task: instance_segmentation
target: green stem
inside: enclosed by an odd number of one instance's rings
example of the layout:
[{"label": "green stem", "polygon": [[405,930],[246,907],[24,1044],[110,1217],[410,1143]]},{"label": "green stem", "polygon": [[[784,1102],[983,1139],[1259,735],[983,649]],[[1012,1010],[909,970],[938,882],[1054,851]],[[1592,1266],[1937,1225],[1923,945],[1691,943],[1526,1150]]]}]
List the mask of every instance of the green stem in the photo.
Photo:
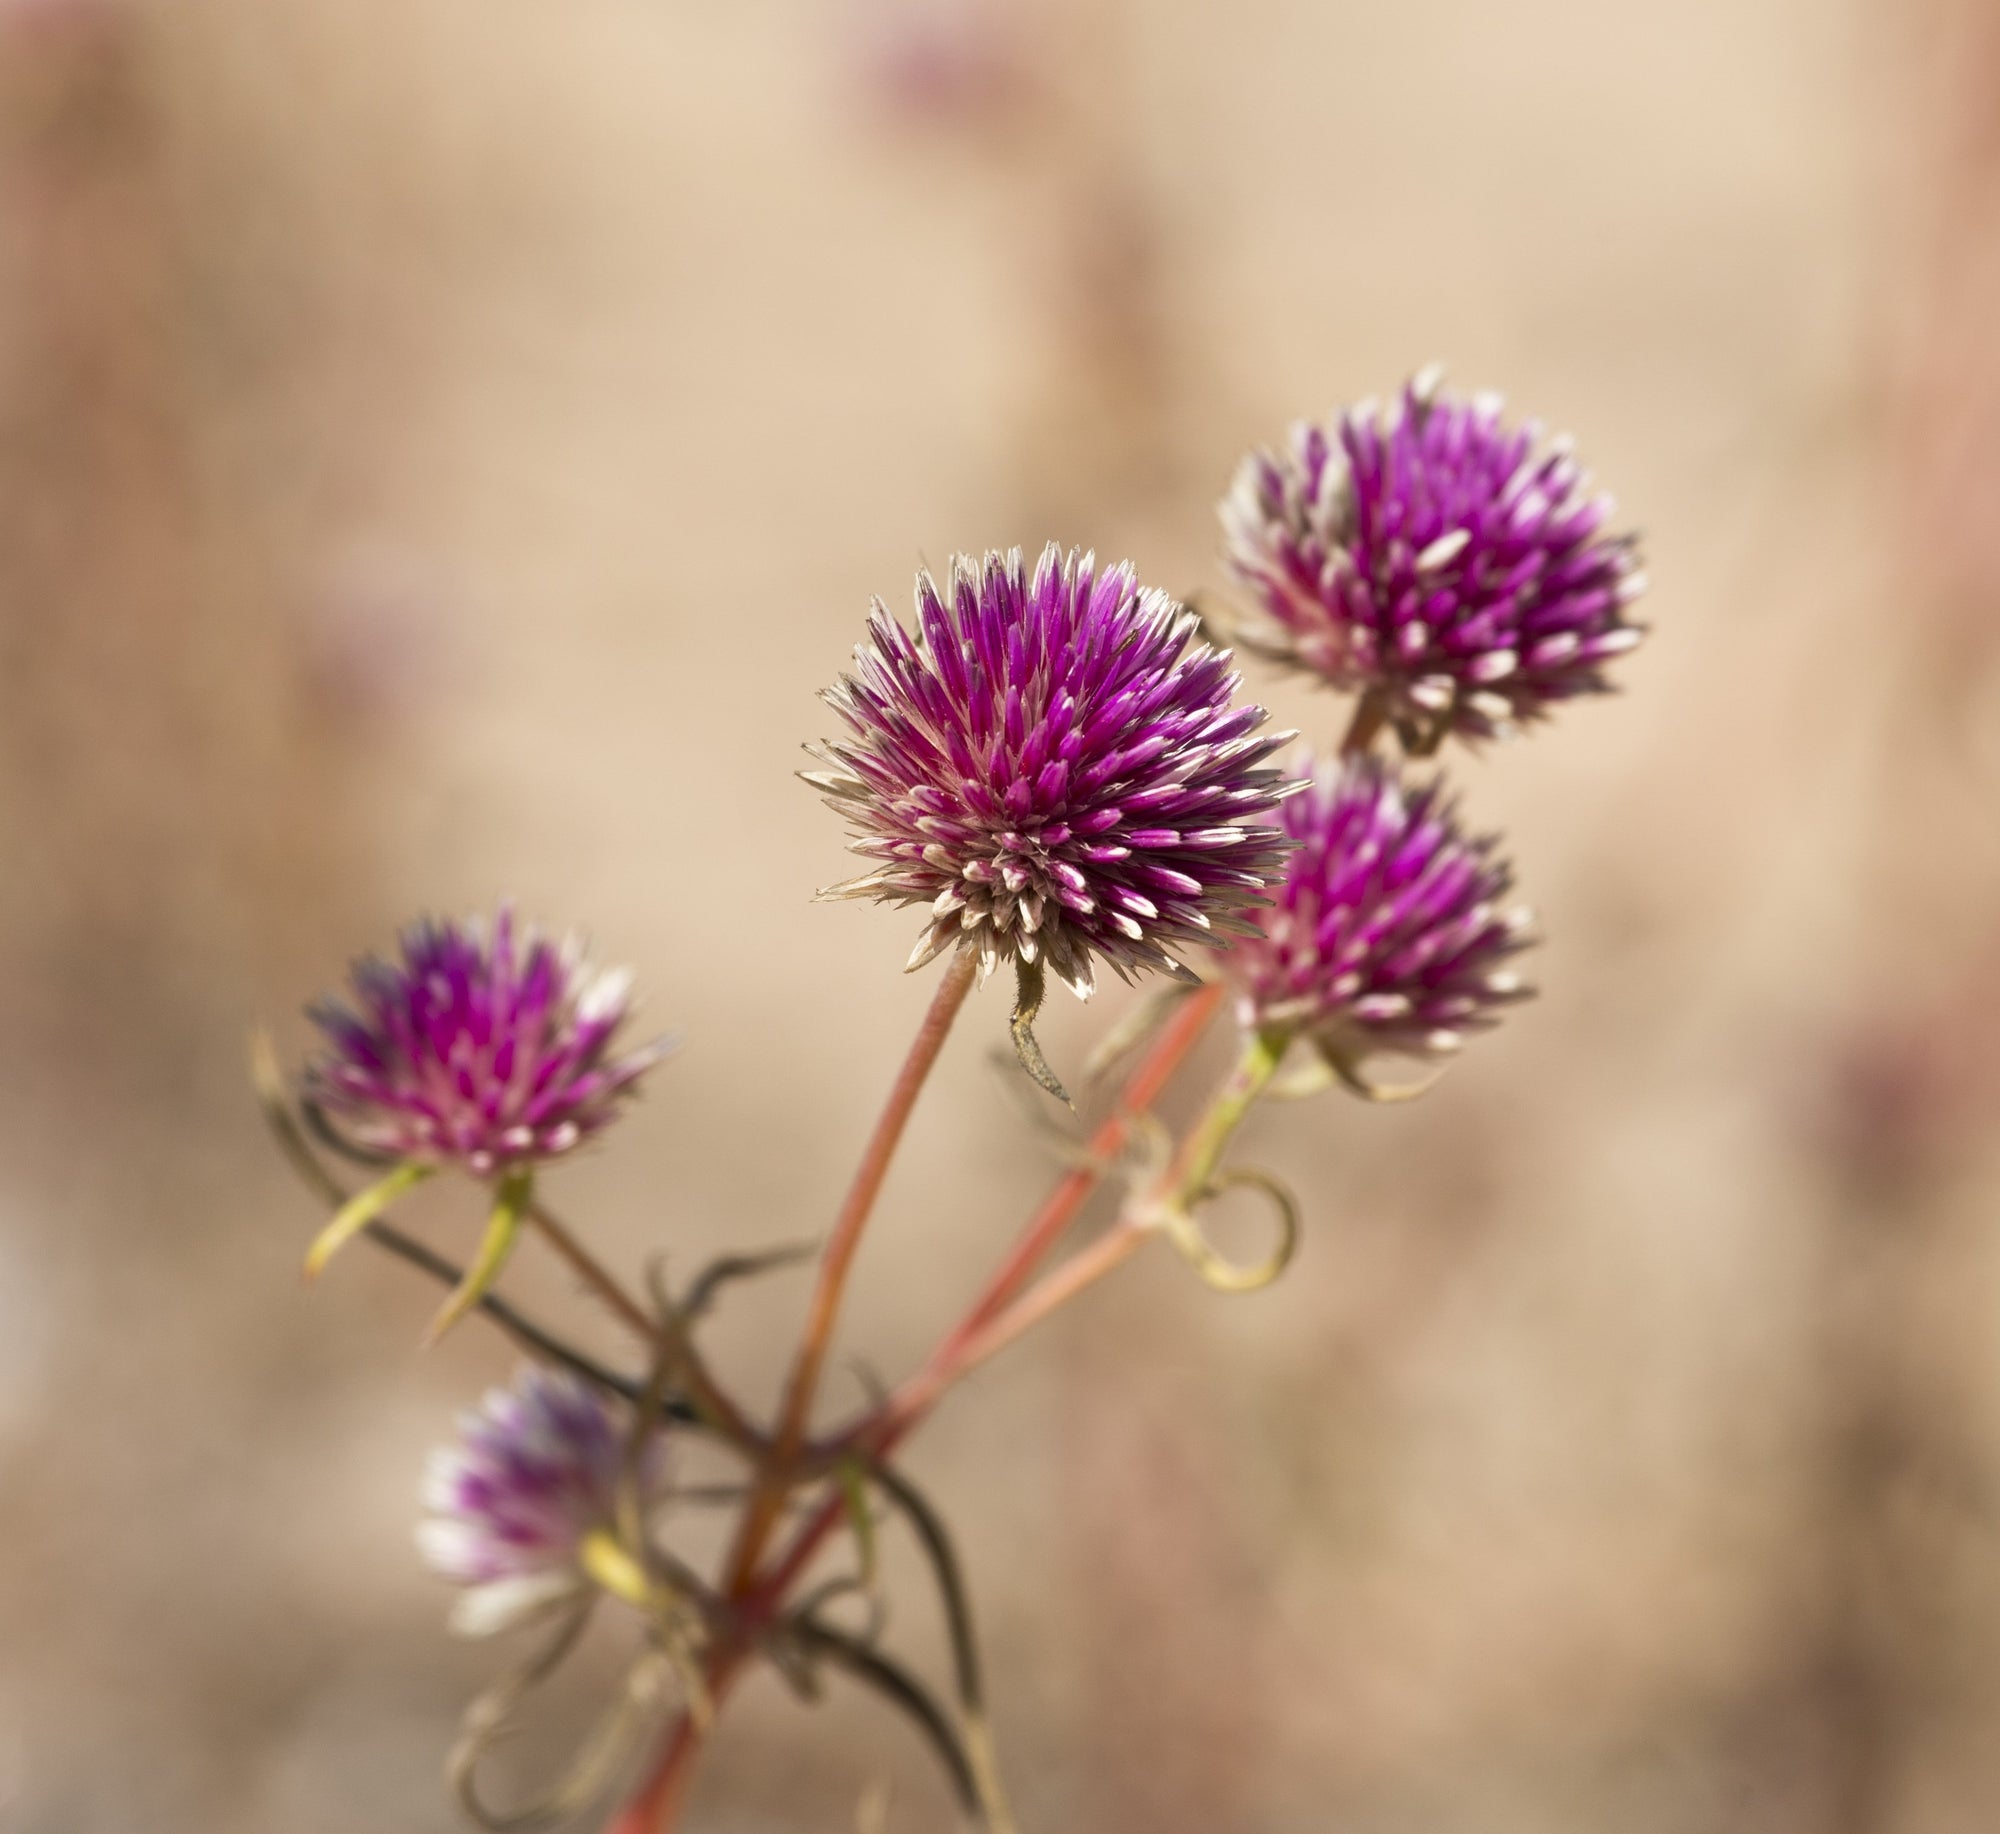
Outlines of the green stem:
[{"label": "green stem", "polygon": [[1185,1208],[1200,1197],[1212,1182],[1223,1152],[1250,1109],[1272,1080],[1291,1041],[1290,1031],[1268,1027],[1250,1035],[1240,1060],[1179,1152],[1172,1184],[1162,1201],[1175,1208]]}]

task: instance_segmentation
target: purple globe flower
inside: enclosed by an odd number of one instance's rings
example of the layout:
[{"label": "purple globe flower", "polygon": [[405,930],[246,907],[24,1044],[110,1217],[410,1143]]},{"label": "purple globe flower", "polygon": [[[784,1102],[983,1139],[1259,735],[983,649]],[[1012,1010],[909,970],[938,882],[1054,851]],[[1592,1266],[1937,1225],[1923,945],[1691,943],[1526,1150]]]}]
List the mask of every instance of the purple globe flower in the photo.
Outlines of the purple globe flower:
[{"label": "purple globe flower", "polygon": [[1221,508],[1227,564],[1256,601],[1241,640],[1256,651],[1309,670],[1339,688],[1367,693],[1413,751],[1429,751],[1451,733],[1474,739],[1495,737],[1543,717],[1557,700],[1610,689],[1604,665],[1640,642],[1644,628],[1626,621],[1626,609],[1644,589],[1634,536],[1606,534],[1612,499],[1593,495],[1565,440],[1545,444],[1538,426],[1507,427],[1496,395],[1460,399],[1437,391],[1437,372],[1426,372],[1382,415],[1366,403],[1328,425],[1298,425],[1284,454],[1260,451],[1245,459]]},{"label": "purple globe flower", "polygon": [[610,1123],[638,1080],[670,1047],[663,1041],[614,1057],[610,1046],[629,1006],[630,974],[590,969],[573,941],[559,948],[528,927],[517,937],[511,909],[502,905],[488,937],[481,922],[421,921],[403,932],[400,964],[367,957],[353,968],[354,1008],[326,999],[310,1012],[334,1048],[306,1070],[306,1096],[334,1118],[355,1145],[401,1164],[434,1168],[456,1163],[480,1179],[504,1175],[565,1154]]},{"label": "purple globe flower", "polygon": [[[461,1415],[458,1442],[431,1454],[422,1491],[426,1518],[416,1530],[420,1552],[433,1570],[466,1590],[453,1611],[452,1628],[465,1635],[489,1635],[582,1594],[591,1581],[592,1537],[614,1537],[626,1451],[625,1430],[593,1391],[571,1374],[528,1366],[510,1386],[490,1389],[479,1408]],[[657,1500],[664,1465],[657,1438],[634,1473],[642,1508]]]},{"label": "purple globe flower", "polygon": [[1258,937],[1236,951],[1241,1016],[1247,1026],[1306,1036],[1351,1081],[1361,1060],[1376,1051],[1435,1058],[1457,1050],[1465,1033],[1491,1027],[1504,1007],[1531,994],[1505,964],[1528,944],[1529,913],[1505,903],[1513,881],[1510,866],[1493,856],[1497,837],[1467,838],[1439,782],[1411,788],[1390,765],[1364,755],[1318,763],[1309,788],[1286,803],[1285,830],[1300,843]]},{"label": "purple globe flower", "polygon": [[1290,735],[1260,736],[1265,712],[1230,700],[1239,683],[1227,655],[1196,639],[1197,620],[1163,592],[1139,587],[1126,564],[1099,571],[1094,558],[1048,547],[1029,578],[1019,552],[955,559],[945,593],[926,572],[916,580],[916,632],[906,634],[878,600],[853,670],[825,695],[855,737],[809,749],[830,768],[803,774],[848,821],[873,869],[824,893],[929,906],[929,919],[908,965],[915,969],[952,945],[977,951],[984,969],[1011,958],[1039,975],[1041,964],[1087,998],[1097,956],[1123,977],[1145,968],[1194,979],[1174,952],[1250,933],[1246,910],[1281,872],[1286,843],[1269,819],[1290,785],[1264,762]]}]

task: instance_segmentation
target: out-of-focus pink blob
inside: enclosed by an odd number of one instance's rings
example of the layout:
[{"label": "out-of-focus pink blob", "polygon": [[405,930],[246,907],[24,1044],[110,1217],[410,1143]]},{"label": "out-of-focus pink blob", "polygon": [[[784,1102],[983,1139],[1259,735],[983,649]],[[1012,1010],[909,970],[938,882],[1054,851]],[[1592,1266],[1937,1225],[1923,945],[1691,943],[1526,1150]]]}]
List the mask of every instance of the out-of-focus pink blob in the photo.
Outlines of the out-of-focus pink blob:
[{"label": "out-of-focus pink blob", "polygon": [[855,71],[870,101],[887,115],[932,122],[970,121],[998,116],[1020,101],[1032,85],[1026,26],[1017,0],[872,0],[856,9],[851,55]]}]

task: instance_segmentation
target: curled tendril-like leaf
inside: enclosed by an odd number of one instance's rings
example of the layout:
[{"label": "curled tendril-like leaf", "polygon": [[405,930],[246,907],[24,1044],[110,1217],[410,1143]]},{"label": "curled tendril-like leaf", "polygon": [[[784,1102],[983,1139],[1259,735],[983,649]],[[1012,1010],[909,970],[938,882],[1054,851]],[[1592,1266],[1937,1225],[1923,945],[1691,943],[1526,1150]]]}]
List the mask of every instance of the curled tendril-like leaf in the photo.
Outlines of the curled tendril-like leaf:
[{"label": "curled tendril-like leaf", "polygon": [[762,1653],[798,1700],[809,1705],[818,1704],[824,1697],[822,1678],[811,1652],[797,1634],[795,1625],[787,1623],[772,1627],[762,1639]]},{"label": "curled tendril-like leaf", "polygon": [[545,1647],[484,1691],[467,1710],[446,1767],[454,1794],[469,1819],[491,1834],[531,1834],[566,1822],[602,1792],[624,1760],[640,1722],[662,1694],[666,1664],[659,1652],[647,1652],[633,1664],[617,1697],[579,1749],[567,1771],[543,1798],[519,1810],[500,1814],[487,1806],[479,1792],[476,1772],[483,1757],[507,1733],[520,1706],[556,1670],[579,1641],[594,1602],[586,1598]]},{"label": "curled tendril-like leaf", "polygon": [[335,1126],[318,1102],[302,1094],[299,1098],[299,1109],[307,1128],[320,1143],[337,1156],[359,1165],[388,1167],[397,1162],[394,1155],[363,1147],[349,1139]]},{"label": "curled tendril-like leaf", "polygon": [[709,1262],[691,1284],[678,1309],[683,1324],[693,1324],[705,1314],[723,1287],[731,1283],[812,1260],[820,1251],[818,1242],[801,1242],[744,1254],[723,1256]]},{"label": "curled tendril-like leaf", "polygon": [[857,1460],[849,1458],[842,1461],[835,1471],[861,1560],[861,1578],[864,1585],[872,1589],[877,1583],[879,1554],[875,1521],[865,1485],[865,1467]]},{"label": "curled tendril-like leaf", "polygon": [[991,1834],[1013,1834],[1014,1825],[999,1775],[996,1752],[984,1709],[983,1682],[971,1607],[961,1565],[942,1519],[916,1486],[890,1465],[877,1461],[870,1468],[870,1478],[906,1516],[932,1568],[950,1641],[963,1730],[963,1746],[984,1821]]},{"label": "curled tendril-like leaf", "polygon": [[679,1679],[688,1715],[697,1730],[705,1733],[714,1721],[716,1706],[703,1663],[704,1635],[700,1620],[667,1608],[656,1617],[655,1632],[659,1640],[659,1651]]},{"label": "curled tendril-like leaf", "polygon": [[1325,1092],[1339,1082],[1339,1074],[1332,1063],[1322,1055],[1315,1054],[1302,1064],[1274,1078],[1264,1091],[1264,1099],[1287,1101],[1308,1099]]},{"label": "curled tendril-like leaf", "polygon": [[816,1618],[831,1605],[845,1598],[856,1597],[864,1601],[867,1612],[860,1628],[842,1633],[855,1642],[872,1647],[879,1639],[888,1621],[888,1603],[874,1575],[850,1574],[827,1580],[804,1594],[795,1609],[798,1615]]},{"label": "curled tendril-like leaf", "polygon": [[1017,961],[1017,996],[1009,1027],[1016,1054],[1022,1066],[1038,1086],[1073,1110],[1076,1105],[1047,1062],[1032,1029],[1033,1023],[1043,1003],[1046,979],[1044,966],[1039,958],[1032,962],[1020,957]]},{"label": "curled tendril-like leaf", "polygon": [[1322,1093],[1336,1084],[1367,1101],[1380,1104],[1398,1103],[1413,1100],[1428,1092],[1444,1073],[1441,1066],[1407,1083],[1381,1082],[1365,1074],[1364,1066],[1369,1055],[1366,1042],[1350,1038],[1318,1041],[1317,1048],[1298,1066],[1273,1079],[1264,1092],[1269,1099],[1284,1101],[1307,1099]]},{"label": "curled tendril-like leaf", "polygon": [[871,1410],[878,1410],[886,1403],[890,1390],[879,1370],[868,1359],[858,1356],[850,1356],[845,1361],[845,1366],[861,1389]]},{"label": "curled tendril-like leaf", "polygon": [[1443,1071],[1441,1067],[1411,1082],[1398,1084],[1378,1083],[1364,1076],[1359,1062],[1337,1053],[1329,1053],[1325,1060],[1332,1074],[1342,1086],[1363,1099],[1376,1104],[1394,1104],[1414,1100],[1427,1093],[1441,1078]]},{"label": "curled tendril-like leaf", "polygon": [[1176,1147],[1174,1137],[1164,1122],[1149,1111],[1134,1116],[1128,1127],[1128,1142],[1123,1156],[1125,1176],[1132,1188],[1142,1190],[1158,1184],[1166,1175],[1174,1159]]},{"label": "curled tendril-like leaf", "polygon": [[[900,1664],[871,1647],[808,1616],[794,1616],[785,1627],[785,1640],[792,1643],[810,1675],[815,1657],[830,1662],[883,1695],[906,1714],[931,1743],[944,1764],[962,1807],[988,1826],[973,1766],[948,1715],[923,1683]],[[812,1675],[809,1697],[817,1697],[817,1675]]]},{"label": "curled tendril-like leaf", "polygon": [[291,1109],[290,1098],[269,1034],[260,1028],[251,1034],[248,1050],[251,1082],[263,1115],[286,1158],[308,1188],[324,1201],[337,1206],[349,1200],[349,1190],[325,1170],[309,1146]]},{"label": "curled tendril-like leaf", "polygon": [[[765,1641],[766,1654],[799,1697],[813,1702],[821,1696],[820,1660],[831,1660],[883,1694],[912,1717],[941,1754],[965,1804],[989,1834],[1014,1834],[984,1713],[982,1676],[970,1605],[960,1563],[941,1518],[916,1487],[891,1466],[873,1457],[857,1457],[844,1470],[849,1512],[856,1520],[863,1570],[811,1590]],[[906,1519],[934,1574],[950,1644],[959,1712],[950,1715],[913,1676],[877,1647],[883,1618],[873,1586],[875,1524],[868,1516],[862,1485],[872,1486]],[[825,1622],[824,1608],[839,1597],[865,1595],[876,1609],[860,1631],[839,1630]],[[857,1525],[868,1518],[865,1538]]]},{"label": "curled tendril-like leaf", "polygon": [[1192,1207],[1177,1207],[1164,1212],[1163,1227],[1170,1240],[1203,1282],[1216,1291],[1241,1294],[1258,1290],[1274,1282],[1291,1262],[1301,1235],[1301,1211],[1290,1189],[1272,1175],[1250,1168],[1229,1168],[1217,1174],[1196,1201],[1203,1201],[1228,1189],[1242,1187],[1258,1190],[1270,1199],[1278,1219],[1279,1237],[1273,1252],[1262,1262],[1247,1265],[1231,1261],[1214,1248],[1195,1219]]},{"label": "curled tendril-like leaf", "polygon": [[983,1711],[983,1678],[968,1593],[961,1564],[941,1516],[913,1483],[890,1464],[876,1460],[869,1465],[868,1477],[906,1518],[931,1568],[937,1588],[952,1651],[955,1685],[963,1706],[972,1713]]},{"label": "curled tendril-like leaf", "polygon": [[816,1620],[826,1607],[840,1599],[857,1596],[865,1601],[867,1614],[860,1630],[842,1633],[861,1644],[873,1646],[886,1626],[889,1607],[880,1585],[878,1540],[865,1482],[869,1469],[857,1459],[844,1459],[834,1472],[854,1535],[860,1565],[858,1572],[830,1579],[808,1591],[795,1607],[795,1617]]}]

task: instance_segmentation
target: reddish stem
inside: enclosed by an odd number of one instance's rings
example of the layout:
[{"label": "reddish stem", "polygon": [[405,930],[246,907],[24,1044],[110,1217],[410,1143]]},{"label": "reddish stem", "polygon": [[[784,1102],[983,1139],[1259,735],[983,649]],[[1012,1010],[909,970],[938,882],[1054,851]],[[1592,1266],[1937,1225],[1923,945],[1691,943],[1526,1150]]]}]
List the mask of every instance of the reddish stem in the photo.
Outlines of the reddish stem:
[{"label": "reddish stem", "polygon": [[1150,1108],[1200,1037],[1224,994],[1221,985],[1210,983],[1188,995],[1172,1015],[1126,1085],[1114,1110],[1100,1125],[1087,1146],[1085,1161],[1059,1181],[965,1316],[931,1359],[934,1363],[949,1353],[955,1341],[981,1329],[1019,1293],[1044,1257],[1069,1226],[1102,1177],[1104,1170],[1123,1148],[1133,1119]]},{"label": "reddish stem", "polygon": [[[662,1323],[651,1318],[559,1219],[539,1203],[530,1203],[526,1213],[530,1222],[587,1287],[627,1326],[657,1352],[661,1347]],[[756,1429],[727,1394],[720,1388],[688,1342],[676,1346],[677,1372],[696,1405],[738,1446],[752,1452],[763,1444]]]},{"label": "reddish stem", "polygon": [[[1133,1120],[1151,1107],[1202,1035],[1224,995],[1213,983],[1191,994],[1163,1027],[1088,1144],[1086,1161],[1060,1179],[966,1313],[919,1370],[850,1435],[851,1442],[876,1457],[886,1457],[921,1421],[948,1387],[974,1361],[992,1353],[1049,1309],[1029,1302],[1033,1316],[1003,1316],[1030,1281],[1036,1267],[1073,1220],[1125,1142]],[[751,1553],[750,1574],[737,1590],[738,1611],[733,1638],[712,1652],[707,1683],[718,1705],[750,1650],[829,1537],[849,1518],[845,1497],[832,1496],[811,1514],[766,1573],[753,1573],[763,1538]],[[669,1834],[683,1806],[702,1737],[685,1714],[675,1724],[647,1781],[607,1829],[605,1834]],[[774,1524],[782,1490],[771,1507]],[[1083,1267],[1095,1265],[1087,1250]]]},{"label": "reddish stem", "polygon": [[[852,1437],[874,1457],[887,1457],[938,1401],[948,1383],[937,1380],[937,1373],[948,1368],[962,1374],[960,1359],[1000,1318],[1031,1277],[1035,1266],[1074,1218],[1123,1142],[1134,1118],[1149,1109],[1199,1039],[1222,997],[1222,988],[1210,984],[1189,997],[1164,1028],[1123,1089],[1118,1104],[1091,1139],[1087,1162],[1061,1179],[967,1313],[916,1374],[904,1382]],[[810,1517],[748,1602],[754,1617],[788,1592],[829,1535],[846,1517],[845,1499],[833,1496]]]},{"label": "reddish stem", "polygon": [[728,1567],[727,1589],[733,1597],[746,1592],[783,1505],[786,1483],[805,1438],[811,1407],[856,1252],[910,1115],[956,1017],[974,983],[976,956],[963,948],[953,955],[880,1115],[824,1251],[801,1342],[788,1382],[770,1461],[746,1511]]},{"label": "reddish stem", "polygon": [[[659,1762],[640,1791],[628,1801],[604,1834],[660,1834],[673,1826],[685,1804],[691,1786],[703,1737],[692,1717],[683,1712],[667,1736]],[[711,1692],[717,1684],[711,1679]]]},{"label": "reddish stem", "polygon": [[527,1219],[584,1285],[634,1334],[649,1345],[657,1342],[658,1326],[641,1305],[630,1296],[619,1281],[585,1248],[579,1239],[544,1206],[531,1200],[526,1209]]},{"label": "reddish stem", "polygon": [[884,1409],[885,1449],[932,1409],[947,1389],[1127,1260],[1155,1231],[1123,1221],[1065,1260],[1010,1304],[991,1315],[974,1329],[954,1332],[948,1354],[935,1355],[918,1374],[899,1387]]}]

